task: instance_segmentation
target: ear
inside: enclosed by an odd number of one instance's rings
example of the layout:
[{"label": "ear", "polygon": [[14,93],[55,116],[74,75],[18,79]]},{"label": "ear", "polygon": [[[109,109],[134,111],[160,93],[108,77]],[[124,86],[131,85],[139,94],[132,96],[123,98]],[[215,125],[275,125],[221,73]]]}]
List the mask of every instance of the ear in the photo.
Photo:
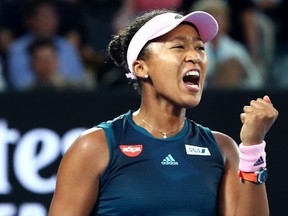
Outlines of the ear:
[{"label": "ear", "polygon": [[145,74],[147,78],[148,71],[148,67],[146,63],[142,60],[135,60],[133,63],[132,68],[133,66],[134,71],[136,76],[141,78],[145,78]]}]

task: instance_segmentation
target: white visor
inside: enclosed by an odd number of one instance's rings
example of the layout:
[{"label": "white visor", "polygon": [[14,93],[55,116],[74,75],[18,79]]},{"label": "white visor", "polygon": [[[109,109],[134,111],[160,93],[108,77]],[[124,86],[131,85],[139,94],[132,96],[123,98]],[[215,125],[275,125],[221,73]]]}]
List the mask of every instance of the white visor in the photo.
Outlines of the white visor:
[{"label": "white visor", "polygon": [[138,79],[135,75],[132,67],[133,63],[137,59],[140,52],[147,42],[158,37],[163,35],[169,32],[183,22],[187,22],[191,23],[196,26],[200,37],[203,41],[205,43],[209,41],[215,37],[218,31],[218,24],[214,17],[208,13],[203,11],[197,11],[189,13],[185,16],[175,13],[164,13],[154,17],[142,26],[136,33],[131,40],[127,52],[127,60],[130,73],[126,74],[127,78],[134,79]]}]

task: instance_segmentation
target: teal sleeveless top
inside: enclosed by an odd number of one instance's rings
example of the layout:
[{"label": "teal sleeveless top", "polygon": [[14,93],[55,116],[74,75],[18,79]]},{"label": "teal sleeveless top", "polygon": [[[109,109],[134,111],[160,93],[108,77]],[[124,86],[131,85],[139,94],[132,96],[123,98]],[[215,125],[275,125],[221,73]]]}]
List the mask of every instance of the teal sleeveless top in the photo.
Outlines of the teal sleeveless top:
[{"label": "teal sleeveless top", "polygon": [[132,119],[132,110],[110,121],[104,122],[96,126],[104,129],[109,146],[110,156],[110,161],[105,173],[101,176],[99,194],[98,199],[91,214],[92,216],[101,215],[114,216],[119,215],[128,216],[137,215],[146,216],[150,215],[169,216],[211,216],[218,215],[218,190],[220,182],[224,169],[224,162],[219,148],[212,133],[209,129],[198,124],[190,120],[186,119],[183,129],[175,136],[164,139],[159,139],[152,136],[144,129],[136,125]]}]

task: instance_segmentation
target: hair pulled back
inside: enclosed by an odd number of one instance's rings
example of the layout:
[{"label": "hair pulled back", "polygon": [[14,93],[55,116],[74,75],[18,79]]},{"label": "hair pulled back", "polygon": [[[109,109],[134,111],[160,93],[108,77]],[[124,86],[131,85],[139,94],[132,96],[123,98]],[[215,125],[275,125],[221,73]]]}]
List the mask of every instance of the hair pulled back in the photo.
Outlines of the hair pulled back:
[{"label": "hair pulled back", "polygon": [[[132,22],[130,24],[127,28],[119,32],[119,34],[113,35],[111,40],[108,46],[108,53],[110,57],[117,66],[121,66],[126,70],[124,71],[129,71],[128,67],[127,58],[127,52],[129,44],[131,40],[137,31],[147,22],[154,17],[161,14],[169,12],[174,12],[175,14],[175,11],[164,9],[160,9],[162,10],[154,10],[144,13],[143,15],[138,17]],[[143,48],[138,57],[143,56]]]},{"label": "hair pulled back", "polygon": [[[117,34],[113,35],[107,49],[109,57],[110,57],[115,65],[120,67],[124,69],[124,73],[130,72],[129,71],[127,60],[127,52],[129,44],[133,37],[140,28],[147,22],[154,17],[161,14],[170,12],[175,13],[179,13],[173,10],[163,9],[156,9],[158,10],[153,10],[149,11],[138,17],[133,21],[129,24],[127,28],[121,31]],[[141,81],[140,79],[134,80],[134,79],[129,82],[138,93],[141,94]],[[142,49],[138,55],[138,59],[145,59],[148,55],[147,49],[145,49],[147,43]]]}]

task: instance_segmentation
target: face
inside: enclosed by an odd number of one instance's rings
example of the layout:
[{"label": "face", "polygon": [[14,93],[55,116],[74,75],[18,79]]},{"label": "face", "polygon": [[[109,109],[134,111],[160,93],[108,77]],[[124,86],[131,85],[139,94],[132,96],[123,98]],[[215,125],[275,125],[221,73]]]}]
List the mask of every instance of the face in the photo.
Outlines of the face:
[{"label": "face", "polygon": [[152,87],[160,100],[165,100],[178,106],[187,108],[196,106],[200,101],[202,93],[206,71],[207,63],[206,54],[204,48],[204,44],[196,30],[192,25],[186,24],[181,24],[170,32],[150,43],[147,47],[149,53],[149,57],[145,62],[149,76],[153,82],[149,85],[144,83],[143,87],[143,91],[145,91],[145,87],[150,88]]},{"label": "face", "polygon": [[42,5],[42,6],[38,8],[35,14],[31,17],[29,21],[30,25],[37,34],[45,36],[49,36],[53,35],[56,31],[58,26],[58,17],[55,10],[49,5]]},{"label": "face", "polygon": [[46,47],[40,47],[36,50],[34,52],[32,60],[32,66],[33,70],[36,74],[36,76],[40,79],[48,79],[56,73],[58,69],[58,63],[57,56],[54,49],[48,46]]}]

